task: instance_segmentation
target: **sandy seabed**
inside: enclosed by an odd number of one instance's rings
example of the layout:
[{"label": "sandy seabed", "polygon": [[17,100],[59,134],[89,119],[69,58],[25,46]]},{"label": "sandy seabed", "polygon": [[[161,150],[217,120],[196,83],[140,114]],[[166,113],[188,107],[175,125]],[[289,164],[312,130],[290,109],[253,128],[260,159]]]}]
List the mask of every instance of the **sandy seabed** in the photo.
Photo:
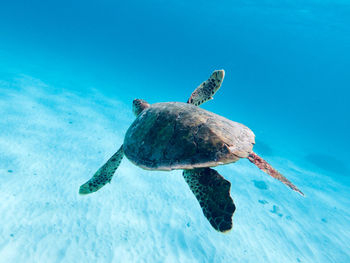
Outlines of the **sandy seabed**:
[{"label": "sandy seabed", "polygon": [[350,262],[350,189],[328,175],[304,169],[302,164],[296,164],[278,156],[270,156],[268,160],[304,192],[306,197],[299,195],[265,174],[245,160],[216,169],[232,183],[231,194],[237,207],[234,217],[234,229],[228,234],[218,233],[212,228],[203,215],[199,205],[181,175],[181,171],[165,172],[145,171],[133,165],[125,158],[110,184],[90,196],[80,196],[78,192],[79,186],[90,178],[93,174],[122,144],[124,134],[134,118],[129,104],[108,98],[92,89],[87,95],[53,87],[29,76],[18,75],[14,78],[0,83],[0,262],[207,262]]}]

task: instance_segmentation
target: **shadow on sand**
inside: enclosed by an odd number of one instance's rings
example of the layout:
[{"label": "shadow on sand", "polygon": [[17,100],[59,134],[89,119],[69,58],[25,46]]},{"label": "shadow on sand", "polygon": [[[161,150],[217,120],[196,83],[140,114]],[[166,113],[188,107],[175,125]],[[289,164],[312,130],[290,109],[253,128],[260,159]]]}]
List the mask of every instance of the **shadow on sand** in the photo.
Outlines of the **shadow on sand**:
[{"label": "shadow on sand", "polygon": [[267,144],[260,140],[257,140],[256,138],[256,142],[254,146],[254,151],[255,151],[260,154],[264,156],[273,156],[274,154],[272,148]]},{"label": "shadow on sand", "polygon": [[305,160],[314,165],[326,171],[334,173],[341,175],[348,176],[350,175],[350,173],[349,169],[345,163],[340,160],[337,159],[332,156],[326,154],[318,153],[313,153],[305,156]]}]

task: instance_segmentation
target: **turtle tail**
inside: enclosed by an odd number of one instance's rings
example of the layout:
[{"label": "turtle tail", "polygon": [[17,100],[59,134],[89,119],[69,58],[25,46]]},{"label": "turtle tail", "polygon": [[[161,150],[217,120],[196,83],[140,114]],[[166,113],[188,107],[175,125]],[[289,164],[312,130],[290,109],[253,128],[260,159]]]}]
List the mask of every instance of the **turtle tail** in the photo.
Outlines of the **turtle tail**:
[{"label": "turtle tail", "polygon": [[253,152],[251,153],[250,153],[248,157],[249,161],[256,165],[257,167],[274,178],[280,181],[289,187],[293,190],[299,193],[304,196],[304,194],[291,182],[285,177],[272,167],[269,163],[255,153]]}]

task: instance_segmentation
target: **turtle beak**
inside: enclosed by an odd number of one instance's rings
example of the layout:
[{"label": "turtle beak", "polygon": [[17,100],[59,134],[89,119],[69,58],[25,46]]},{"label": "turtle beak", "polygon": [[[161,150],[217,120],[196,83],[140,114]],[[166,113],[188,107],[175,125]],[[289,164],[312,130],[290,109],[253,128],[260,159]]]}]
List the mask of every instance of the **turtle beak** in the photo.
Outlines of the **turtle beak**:
[{"label": "turtle beak", "polygon": [[145,101],[141,99],[134,99],[133,102],[133,111],[136,117],[145,109],[151,106],[150,105],[150,104]]}]

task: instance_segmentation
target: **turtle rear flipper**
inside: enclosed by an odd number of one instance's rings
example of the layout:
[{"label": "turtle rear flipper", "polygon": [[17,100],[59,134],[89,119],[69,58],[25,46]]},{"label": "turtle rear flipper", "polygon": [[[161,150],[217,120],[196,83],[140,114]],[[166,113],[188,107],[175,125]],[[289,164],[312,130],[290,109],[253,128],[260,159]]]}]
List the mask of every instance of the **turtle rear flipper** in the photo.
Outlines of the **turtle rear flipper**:
[{"label": "turtle rear flipper", "polygon": [[187,102],[188,103],[198,106],[209,100],[213,99],[214,94],[216,93],[221,86],[225,74],[224,70],[217,70],[212,73],[212,74],[209,79],[205,81],[196,88],[191,95]]},{"label": "turtle rear flipper", "polygon": [[196,197],[201,207],[204,214],[210,223],[217,231],[224,232],[229,231],[232,227],[232,217],[235,210],[235,206],[231,197],[230,196],[230,182],[226,180],[216,171],[210,168],[196,168],[198,169],[184,170],[183,176],[192,191]]},{"label": "turtle rear flipper", "polygon": [[253,152],[251,153],[250,153],[248,157],[249,161],[256,165],[257,167],[266,173],[285,184],[286,185],[293,190],[304,196],[303,192],[300,191],[294,184],[281,174],[262,158],[255,153]]},{"label": "turtle rear flipper", "polygon": [[106,184],[110,182],[116,170],[119,166],[122,159],[124,155],[123,148],[123,144],[118,151],[96,172],[91,179],[87,181],[87,182],[80,186],[79,193],[80,194],[89,194],[95,192],[101,188]]}]

